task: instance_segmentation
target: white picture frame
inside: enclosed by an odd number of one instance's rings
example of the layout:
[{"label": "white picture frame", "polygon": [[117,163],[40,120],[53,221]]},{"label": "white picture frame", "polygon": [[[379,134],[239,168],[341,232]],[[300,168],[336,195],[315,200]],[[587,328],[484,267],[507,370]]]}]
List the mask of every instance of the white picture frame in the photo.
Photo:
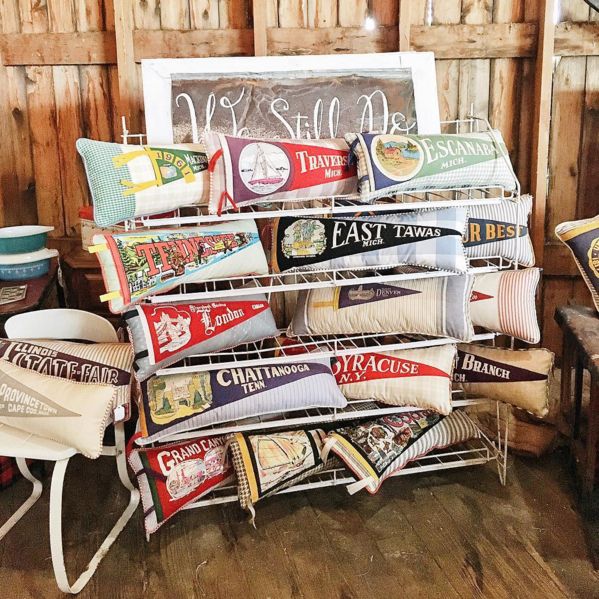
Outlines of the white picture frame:
[{"label": "white picture frame", "polygon": [[[296,56],[199,58],[183,59],[142,59],[142,74],[146,129],[148,143],[170,144],[183,141],[199,143],[210,110],[221,109],[224,101],[232,119],[227,133],[256,136],[294,137],[331,137],[330,130],[341,136],[345,131],[336,131],[334,121],[339,122],[339,110],[347,110],[343,114],[355,123],[354,130],[368,130],[369,123],[377,122],[379,132],[386,125],[388,131],[434,134],[440,132],[440,126],[434,56],[431,52]],[[276,98],[269,108],[268,121],[277,112],[282,131],[251,131],[238,127],[230,98],[211,98],[212,105],[195,106],[185,86],[205,93],[214,85],[223,83],[244,90],[242,81],[252,77],[267,86],[276,81],[278,75],[285,81],[294,81],[298,78],[310,78],[313,87],[319,76],[328,83],[341,81],[346,74],[346,90],[360,91],[354,83],[356,76],[391,86],[400,70],[405,84],[406,72],[410,72],[413,89],[413,102],[409,119],[395,110],[392,104],[400,99],[387,100],[384,90],[369,97],[361,97],[359,107],[355,98],[347,99],[346,106],[340,109],[344,98],[334,100],[330,94],[304,115],[299,110],[285,126],[274,103],[285,106],[292,112],[295,96]],[[178,124],[176,133],[173,120],[173,93],[177,93],[177,111],[183,103],[189,115],[189,123]],[[183,93],[173,92],[174,84]],[[190,139],[177,139],[185,135]],[[274,119],[268,126],[274,126]]]}]

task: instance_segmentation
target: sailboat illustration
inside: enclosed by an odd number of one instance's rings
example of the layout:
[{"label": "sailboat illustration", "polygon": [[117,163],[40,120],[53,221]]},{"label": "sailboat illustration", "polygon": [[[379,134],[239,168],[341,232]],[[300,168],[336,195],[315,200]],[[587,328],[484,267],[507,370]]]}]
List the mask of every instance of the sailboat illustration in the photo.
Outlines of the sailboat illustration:
[{"label": "sailboat illustration", "polygon": [[249,184],[253,186],[268,185],[279,185],[284,179],[280,175],[276,168],[269,159],[262,147],[258,142],[256,145],[256,154],[251,176],[249,182]]}]

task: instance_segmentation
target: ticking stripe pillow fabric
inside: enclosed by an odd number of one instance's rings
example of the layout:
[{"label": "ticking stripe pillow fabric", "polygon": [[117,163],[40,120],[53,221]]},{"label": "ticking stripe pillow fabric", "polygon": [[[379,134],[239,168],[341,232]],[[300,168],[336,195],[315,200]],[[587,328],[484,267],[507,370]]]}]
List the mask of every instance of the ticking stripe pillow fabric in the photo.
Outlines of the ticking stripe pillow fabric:
[{"label": "ticking stripe pillow fabric", "polygon": [[83,160],[93,201],[94,219],[99,226],[106,227],[128,219],[170,211],[185,206],[207,204],[209,191],[208,160],[203,146],[196,144],[184,144],[165,146],[127,145],[97,141],[82,138],[76,142],[77,149]]},{"label": "ticking stripe pillow fabric", "polygon": [[540,332],[536,310],[536,294],[541,272],[537,267],[528,269],[500,271],[475,275],[470,304],[470,312],[473,325],[483,327],[490,331],[511,336],[532,344],[540,343]]},{"label": "ticking stripe pillow fabric", "polygon": [[294,316],[286,334],[290,336],[362,333],[408,333],[450,338],[460,340],[470,340],[474,334],[470,316],[470,300],[473,278],[470,274],[442,277],[417,279],[385,283],[369,283],[358,285],[300,291]]},{"label": "ticking stripe pillow fabric", "polygon": [[300,271],[304,270],[390,268],[402,265],[417,266],[458,273],[466,272],[468,265],[463,246],[462,237],[465,231],[468,212],[464,207],[346,218],[309,218],[283,217],[274,221],[271,259],[274,272]]},{"label": "ticking stripe pillow fabric", "polygon": [[341,391],[349,400],[359,400],[372,399],[388,405],[407,406],[424,409],[431,409],[443,414],[448,414],[451,410],[451,377],[456,354],[456,346],[452,344],[404,350],[365,353],[334,358],[332,369]]},{"label": "ticking stripe pillow fabric", "polygon": [[481,133],[426,135],[401,135],[370,133],[349,133],[345,137],[352,154],[358,161],[358,177],[361,201],[370,202],[378,198],[407,191],[429,189],[444,189],[486,186],[502,187],[507,190],[515,189],[516,181],[501,134],[497,130],[490,133]]},{"label": "ticking stripe pillow fabric", "polygon": [[469,218],[467,230],[464,240],[464,244],[467,256],[473,259],[479,259],[501,257],[510,261],[517,262],[522,266],[527,267],[534,266],[534,253],[532,244],[529,234],[528,219],[532,209],[533,198],[529,195],[524,195],[517,201],[503,200],[498,204],[488,206],[484,205],[472,206],[469,211]]}]

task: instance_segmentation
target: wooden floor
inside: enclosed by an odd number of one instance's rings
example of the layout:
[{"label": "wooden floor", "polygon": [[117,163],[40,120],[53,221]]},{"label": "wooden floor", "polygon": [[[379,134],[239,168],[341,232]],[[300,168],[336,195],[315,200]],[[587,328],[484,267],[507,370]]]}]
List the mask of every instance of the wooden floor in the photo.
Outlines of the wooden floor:
[{"label": "wooden floor", "polygon": [[[139,510],[80,596],[107,599],[207,597],[273,599],[300,598],[444,598],[599,598],[599,575],[590,565],[563,453],[538,460],[511,458],[507,488],[501,487],[491,465],[429,476],[412,476],[388,481],[374,498],[364,493],[351,497],[341,488],[272,498],[257,507],[257,531],[248,524],[245,514],[235,505],[189,511],[178,516],[145,543]],[[117,486],[108,457],[94,463],[77,457],[66,479],[72,491],[65,502],[66,523],[65,546],[70,572],[81,571],[126,499]],[[47,528],[48,491],[21,523],[0,544],[0,596],[6,599],[61,597],[52,575]],[[0,494],[0,519],[4,520],[29,489],[23,480]]]}]

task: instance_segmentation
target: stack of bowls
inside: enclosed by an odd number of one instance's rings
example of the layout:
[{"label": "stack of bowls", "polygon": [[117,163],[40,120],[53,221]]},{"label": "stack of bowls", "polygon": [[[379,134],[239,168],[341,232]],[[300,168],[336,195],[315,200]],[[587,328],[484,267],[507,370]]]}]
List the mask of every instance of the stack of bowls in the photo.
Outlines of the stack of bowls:
[{"label": "stack of bowls", "polygon": [[58,256],[58,250],[45,248],[48,234],[54,228],[50,226],[30,225],[0,228],[0,280],[7,281],[22,281],[32,279],[46,275],[49,271],[51,258]]}]

